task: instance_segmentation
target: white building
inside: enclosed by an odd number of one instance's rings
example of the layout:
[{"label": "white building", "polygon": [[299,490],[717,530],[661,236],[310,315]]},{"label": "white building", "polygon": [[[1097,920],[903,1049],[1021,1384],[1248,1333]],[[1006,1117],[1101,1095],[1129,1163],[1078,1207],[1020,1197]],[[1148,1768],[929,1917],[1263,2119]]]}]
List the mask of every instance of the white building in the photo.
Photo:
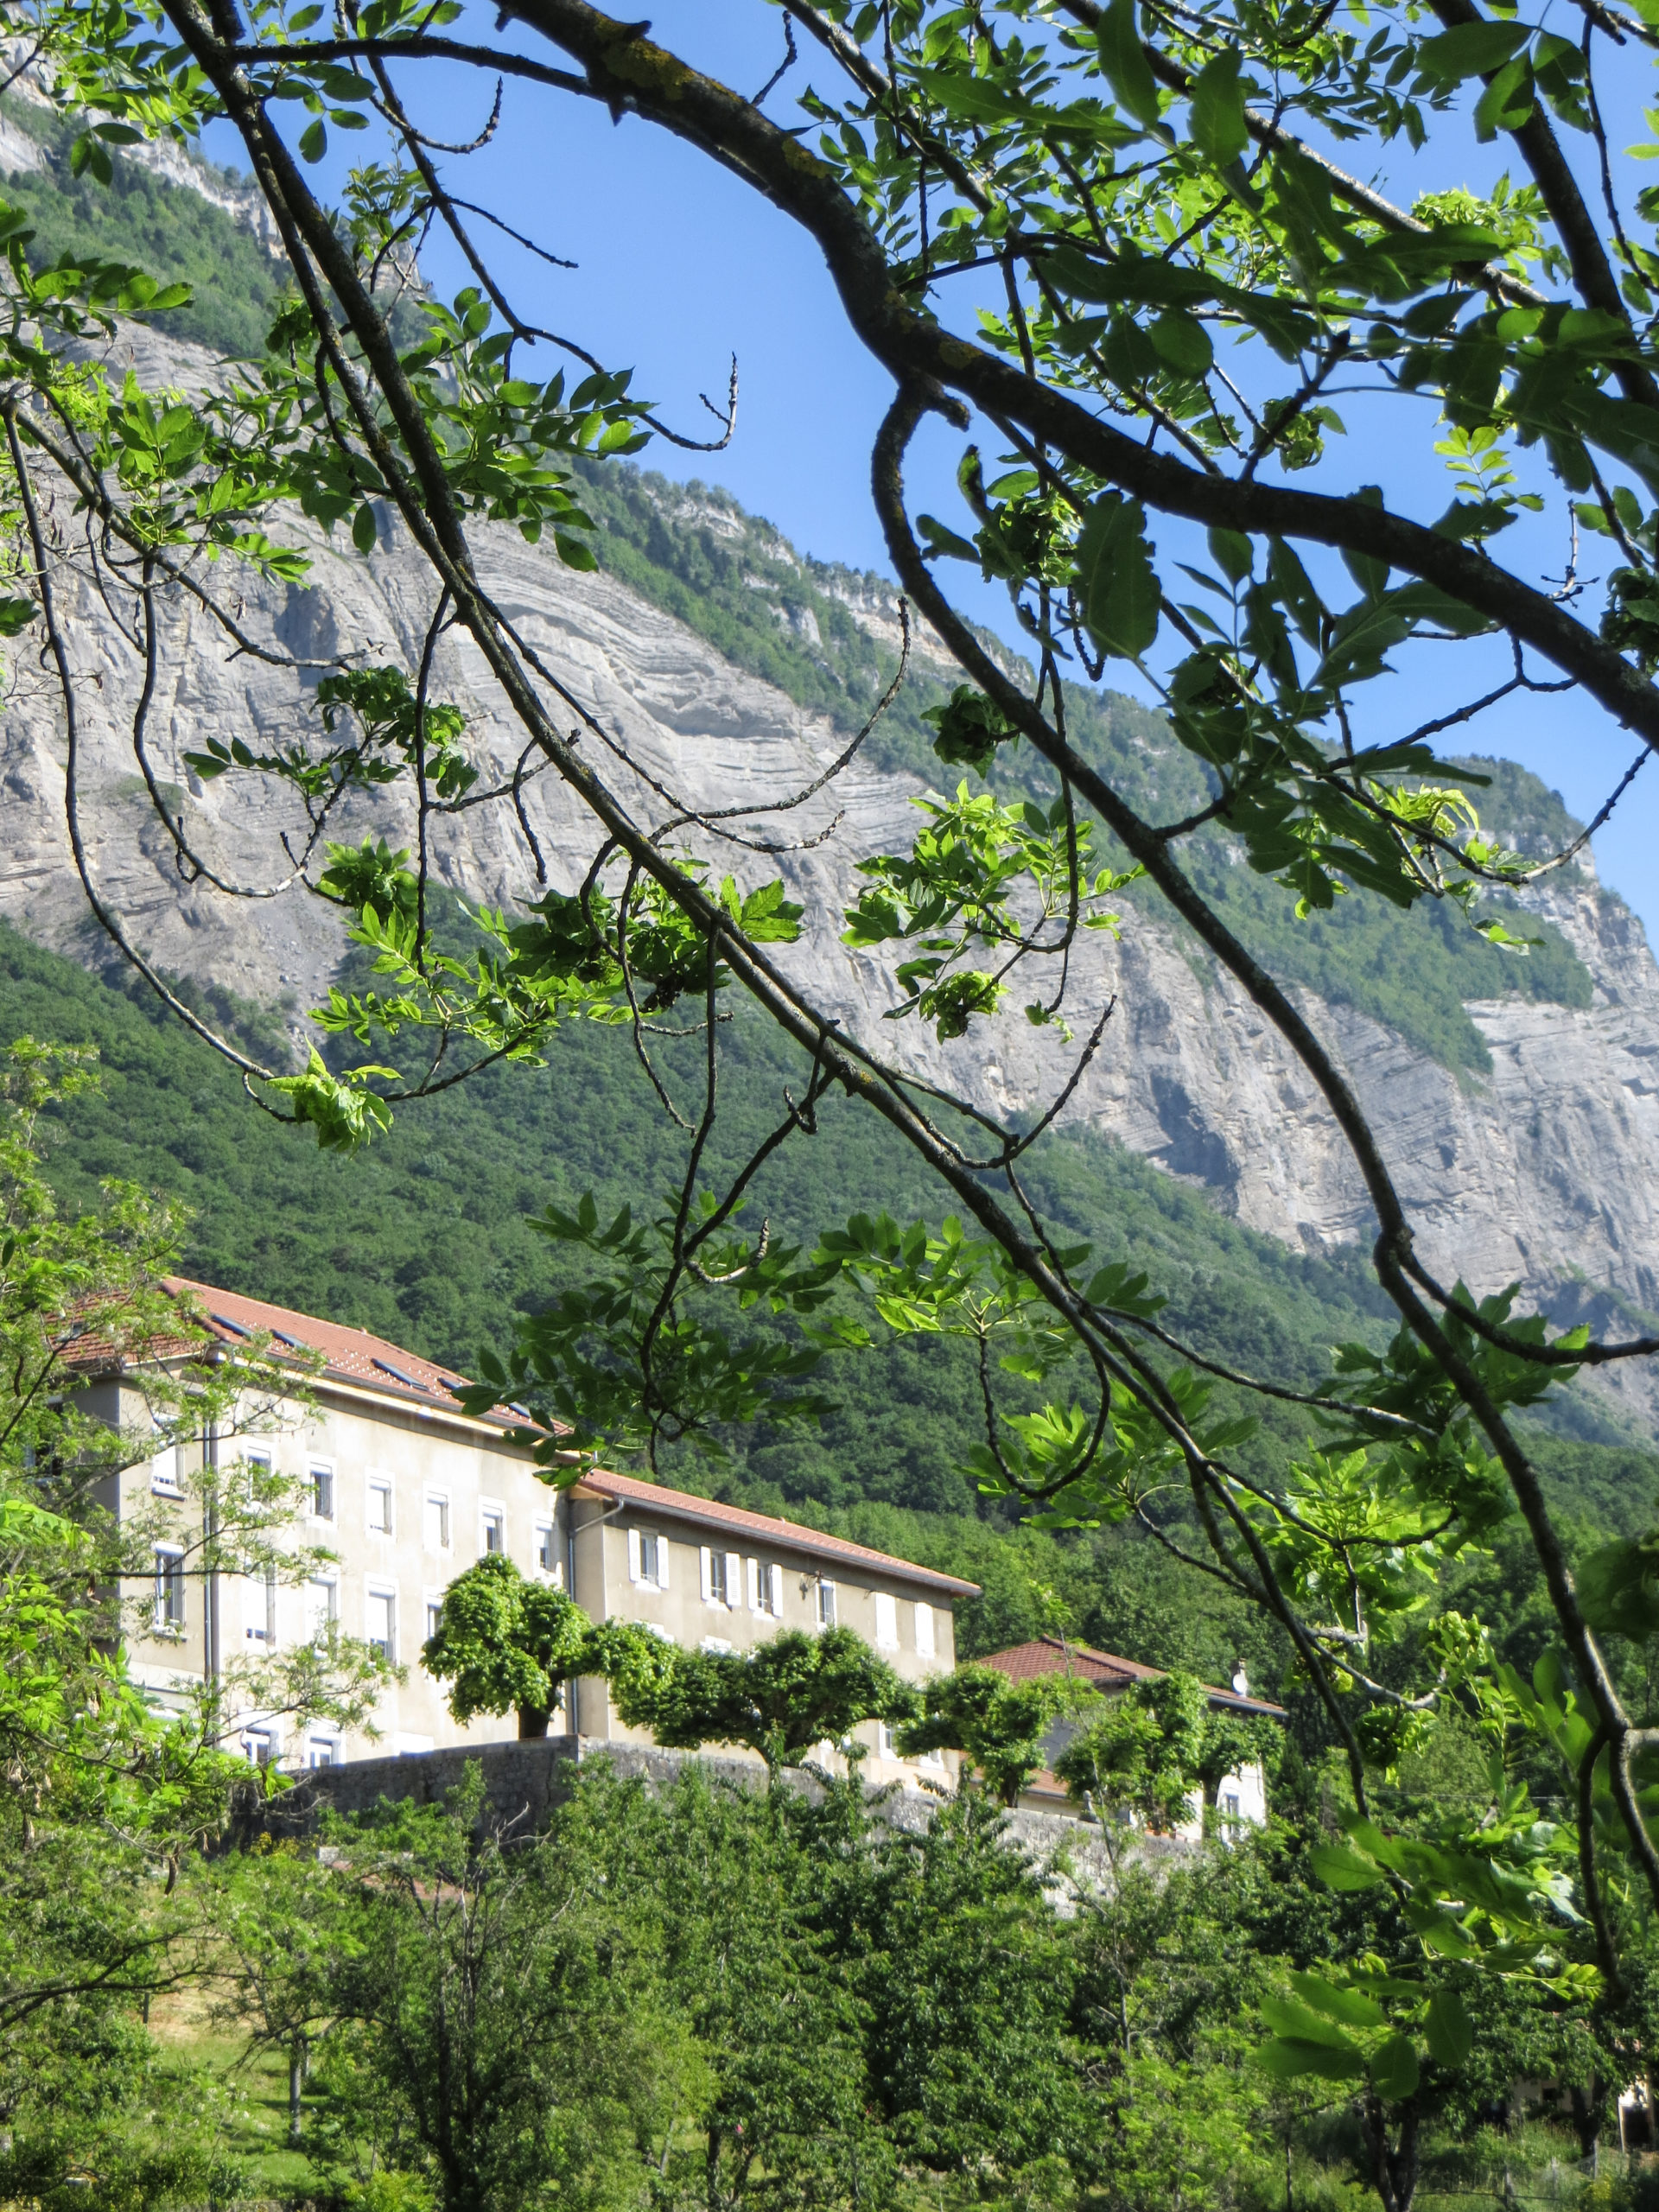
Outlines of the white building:
[{"label": "white building", "polygon": [[[160,1704],[180,1704],[195,1681],[225,1676],[238,1656],[260,1658],[314,1637],[327,1621],[377,1647],[407,1670],[404,1684],[387,1690],[374,1719],[378,1738],[317,1725],[296,1732],[277,1718],[246,1712],[239,1732],[250,1757],[304,1768],[372,1755],[499,1740],[517,1732],[514,1715],[457,1726],[419,1658],[452,1579],[486,1553],[502,1552],[524,1573],[566,1589],[595,1621],[616,1617],[652,1624],[683,1645],[741,1649],[783,1630],[851,1626],[907,1679],[918,1681],[954,1666],[953,1603],[976,1586],[805,1527],[599,1470],[555,1490],[525,1446],[511,1441],[512,1408],[482,1418],[466,1414],[455,1398],[464,1378],[364,1332],[181,1279],[168,1287],[195,1306],[225,1359],[257,1337],[276,1362],[321,1363],[263,1433],[208,1433],[125,1471],[104,1502],[119,1517],[176,1498],[175,1531],[156,1542],[153,1580],[130,1653],[130,1673]],[[194,1574],[193,1472],[256,1458],[296,1481],[304,1503],[293,1545],[327,1554],[297,1579]],[[645,1741],[615,1721],[603,1680],[575,1684],[564,1727],[591,1740]],[[134,1378],[111,1373],[89,1381],[88,1404],[111,1421],[130,1426],[148,1417]],[[931,1763],[899,1761],[884,1728],[868,1723],[866,1773],[873,1782],[916,1780]]]},{"label": "white building", "polygon": [[[1138,1682],[1161,1679],[1162,1670],[1058,1637],[1047,1637],[988,1656],[983,1662],[1017,1681],[1063,1672],[1106,1696],[1120,1695]],[[1261,1764],[1251,1763],[1224,1778],[1217,1789],[1217,1812],[1224,1824],[1264,1825],[1267,1819],[1266,1777]],[[1242,1667],[1229,1690],[1205,1685],[1205,1694],[1212,1708],[1283,1722],[1285,1708],[1251,1695]],[[1033,1776],[1019,1802],[1027,1809],[1060,1813],[1077,1812],[1064,1783],[1046,1767]],[[1050,1759],[1058,1758],[1079,1729],[1077,1721],[1060,1719],[1044,1741]],[[1190,1816],[1178,1834],[1197,1837],[1203,1834],[1203,1806],[1195,1789]]]}]

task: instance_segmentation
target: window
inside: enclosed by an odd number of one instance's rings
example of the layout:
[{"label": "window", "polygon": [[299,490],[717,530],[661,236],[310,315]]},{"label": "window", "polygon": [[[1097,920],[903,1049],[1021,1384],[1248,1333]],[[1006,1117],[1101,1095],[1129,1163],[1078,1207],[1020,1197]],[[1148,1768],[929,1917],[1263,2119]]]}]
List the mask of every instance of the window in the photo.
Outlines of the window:
[{"label": "window", "polygon": [[429,1494],[425,1500],[423,1512],[423,1542],[427,1550],[440,1551],[449,1549],[450,1541],[449,1503],[446,1496]]},{"label": "window", "polygon": [[701,1552],[702,1593],[705,1602],[722,1606],[732,1606],[740,1602],[741,1561],[740,1555],[702,1547]]},{"label": "window", "polygon": [[338,1621],[338,1584],[333,1577],[320,1575],[310,1578],[306,1591],[307,1624],[308,1639],[314,1643],[327,1641],[331,1627]]},{"label": "window", "polygon": [[395,1662],[395,1596],[392,1592],[372,1590],[368,1592],[365,1639],[372,1651],[389,1662]]},{"label": "window", "polygon": [[1222,1794],[1220,1803],[1220,1810],[1224,1821],[1230,1825],[1238,1824],[1240,1817],[1240,1798],[1236,1790]]},{"label": "window", "polygon": [[[669,1549],[666,1539],[659,1535],[632,1529],[627,1532],[629,1575],[632,1584],[664,1590],[669,1587]],[[709,1595],[705,1574],[703,1596]]]},{"label": "window", "polygon": [[891,1726],[885,1721],[879,1721],[877,1725],[878,1730],[878,1756],[884,1759],[893,1759],[899,1757]]},{"label": "window", "polygon": [[174,1497],[183,1496],[183,1490],[180,1477],[181,1446],[176,1443],[169,1443],[158,1451],[152,1460],[150,1486],[153,1494]]},{"label": "window", "polygon": [[326,1465],[313,1463],[309,1471],[311,1499],[310,1507],[312,1518],[331,1522],[334,1517],[334,1478],[333,1469]]},{"label": "window", "polygon": [[368,1527],[372,1533],[391,1534],[392,1529],[392,1487],[390,1480],[384,1478],[371,1478],[368,1487]]},{"label": "window", "polygon": [[166,1634],[181,1633],[185,1620],[183,1551],[181,1547],[159,1546],[155,1549],[154,1625],[156,1631]]},{"label": "window", "polygon": [[486,1506],[481,1510],[480,1521],[481,1531],[480,1551],[483,1555],[505,1554],[505,1510],[498,1506]]},{"label": "window", "polygon": [[930,1657],[934,1656],[936,1650],[935,1625],[932,1608],[928,1604],[918,1601],[915,1607],[916,1649],[918,1655]]},{"label": "window", "polygon": [[556,1554],[556,1529],[551,1522],[537,1522],[535,1531],[535,1549],[536,1563],[539,1570],[557,1580],[561,1580],[561,1568]]},{"label": "window", "polygon": [[245,1639],[273,1648],[276,1640],[276,1578],[275,1567],[267,1568],[263,1575],[247,1578],[245,1603]]},{"label": "window", "polygon": [[339,1762],[339,1745],[334,1739],[325,1737],[313,1737],[308,1741],[307,1753],[307,1767],[313,1770],[332,1767]]},{"label": "window", "polygon": [[272,1457],[269,1449],[257,1448],[245,1451],[242,1455],[247,1500],[250,1503],[258,1503],[268,1497],[272,1467]]},{"label": "window", "polygon": [[244,1753],[250,1763],[262,1768],[270,1764],[276,1754],[276,1745],[272,1730],[266,1727],[251,1727],[245,1732],[241,1739]]},{"label": "window", "polygon": [[750,1603],[752,1611],[781,1618],[783,1608],[783,1571],[778,1564],[751,1560],[749,1565]]},{"label": "window", "polygon": [[429,1594],[424,1599],[425,1638],[429,1641],[439,1634],[442,1624],[442,1602],[441,1598]]},{"label": "window", "polygon": [[734,1648],[729,1639],[715,1636],[708,1636],[701,1639],[699,1648],[702,1654],[718,1656],[729,1655]]},{"label": "window", "polygon": [[877,1592],[874,1595],[874,1642],[879,1648],[896,1649],[899,1642],[896,1600],[890,1593]]},{"label": "window", "polygon": [[835,1626],[836,1620],[836,1586],[831,1581],[820,1580],[817,1585],[817,1617],[818,1626],[825,1629]]}]

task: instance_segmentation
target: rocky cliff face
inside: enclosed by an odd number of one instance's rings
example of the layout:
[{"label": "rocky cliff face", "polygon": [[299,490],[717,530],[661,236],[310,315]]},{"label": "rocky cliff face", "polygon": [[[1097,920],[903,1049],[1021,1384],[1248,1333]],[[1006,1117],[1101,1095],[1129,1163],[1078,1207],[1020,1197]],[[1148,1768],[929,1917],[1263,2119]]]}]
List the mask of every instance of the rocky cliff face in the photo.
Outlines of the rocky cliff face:
[{"label": "rocky cliff face", "polygon": [[[1659,1308],[1659,973],[1637,919],[1585,869],[1547,880],[1536,900],[1590,970],[1596,989],[1587,1009],[1505,1001],[1470,1008],[1492,1055],[1489,1076],[1455,1075],[1355,1011],[1305,997],[1305,1011],[1350,1073],[1414,1211],[1427,1261],[1484,1291],[1516,1278],[1554,1309]],[[1127,909],[1121,940],[1090,934],[1073,965],[1072,1020],[1079,1033],[1111,1001],[1106,1039],[1064,1116],[1131,1146],[1255,1229],[1316,1249],[1364,1237],[1370,1216],[1357,1176],[1312,1084],[1239,989],[1167,921]],[[607,575],[577,575],[505,531],[477,538],[480,565],[511,618],[645,773],[709,809],[802,788],[841,747],[836,733]],[[67,585],[84,737],[84,823],[94,882],[139,944],[162,965],[296,1010],[321,995],[341,949],[335,915],[299,889],[239,904],[184,879],[144,793],[131,743],[138,657],[90,580]],[[888,987],[874,963],[850,956],[837,938],[855,856],[908,844],[916,785],[859,766],[787,820],[792,836],[826,840],[780,862],[809,912],[807,936],[785,956],[823,1004],[915,1071],[1002,1112],[1039,1109],[1071,1070],[1069,1049],[1015,1011],[944,1048],[914,1024],[884,1023]],[[191,834],[226,877],[264,892],[283,874],[278,836],[296,811],[282,794],[194,781],[182,758],[210,734],[239,734],[258,747],[309,729],[315,672],[235,655],[198,606],[175,594],[149,742],[156,773],[184,791]],[[101,957],[64,834],[64,722],[54,685],[27,649],[13,654],[0,727],[0,912],[38,939]],[[414,658],[435,594],[422,565],[396,533],[367,561],[320,545],[313,586],[303,590],[214,572],[251,635],[300,659]],[[531,891],[534,862],[511,811],[483,807],[439,826],[435,849],[439,877],[468,899],[506,905]],[[434,691],[462,704],[496,772],[509,773],[523,747],[474,650],[450,638],[440,650]],[[554,886],[573,888],[594,847],[589,825],[556,779],[544,773],[528,787],[525,810]],[[334,834],[410,843],[413,823],[402,800],[357,801]],[[648,819],[669,812],[644,781],[589,736],[586,748]],[[162,358],[147,333],[124,332],[118,352],[152,377]],[[703,840],[710,856],[751,880],[779,865]],[[893,601],[866,593],[859,620],[891,626]],[[173,350],[174,373],[208,373]]]}]

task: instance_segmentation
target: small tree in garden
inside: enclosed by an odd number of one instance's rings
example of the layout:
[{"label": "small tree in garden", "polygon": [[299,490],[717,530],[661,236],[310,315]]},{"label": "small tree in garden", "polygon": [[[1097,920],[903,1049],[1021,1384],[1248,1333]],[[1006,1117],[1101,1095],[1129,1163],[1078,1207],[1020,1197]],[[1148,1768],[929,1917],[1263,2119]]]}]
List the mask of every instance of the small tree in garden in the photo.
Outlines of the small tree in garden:
[{"label": "small tree in garden", "polygon": [[448,1708],[457,1721],[517,1711],[520,1738],[544,1738],[564,1680],[582,1671],[592,1628],[586,1613],[561,1591],[525,1579],[506,1557],[498,1554],[484,1557],[452,1582],[444,1598],[441,1626],[422,1649],[426,1671],[451,1683]]},{"label": "small tree in garden", "polygon": [[899,1747],[906,1757],[944,1748],[962,1751],[988,1791],[1007,1808],[1014,1805],[1033,1773],[1046,1763],[1045,1738],[1058,1713],[1096,1694],[1061,1675],[1047,1675],[1017,1682],[987,1664],[969,1664],[926,1685],[921,1716],[899,1732]]},{"label": "small tree in garden", "polygon": [[770,1777],[823,1741],[841,1745],[860,1724],[873,1718],[897,1723],[914,1716],[916,1693],[850,1629],[833,1628],[817,1637],[789,1631],[741,1654],[663,1650],[666,1663],[652,1671],[624,1665],[612,1674],[612,1695],[626,1725],[647,1727],[664,1747],[690,1749],[721,1742],[745,1745],[765,1760]]},{"label": "small tree in garden", "polygon": [[1195,1787],[1205,1808],[1214,1808],[1224,1777],[1269,1754],[1274,1733],[1271,1723],[1211,1707],[1204,1686],[1189,1675],[1173,1673],[1135,1686],[1107,1703],[1054,1761],[1054,1770],[1079,1802],[1087,1796],[1099,1805],[1127,1806],[1154,1829],[1167,1830],[1184,1820]]}]

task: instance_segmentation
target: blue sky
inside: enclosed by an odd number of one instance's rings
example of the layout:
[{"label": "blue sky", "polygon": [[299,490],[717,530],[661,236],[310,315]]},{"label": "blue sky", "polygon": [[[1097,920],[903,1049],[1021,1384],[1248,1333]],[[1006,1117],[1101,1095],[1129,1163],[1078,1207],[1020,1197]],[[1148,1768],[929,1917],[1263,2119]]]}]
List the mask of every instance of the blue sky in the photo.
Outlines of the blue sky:
[{"label": "blue sky", "polygon": [[[887,563],[868,488],[869,442],[891,394],[889,379],[850,334],[817,246],[755,193],[704,156],[633,116],[615,122],[598,105],[510,83],[500,130],[484,152],[448,167],[454,187],[578,266],[557,271],[501,240],[494,261],[525,319],[571,334],[612,365],[634,367],[634,387],[688,435],[706,434],[699,392],[721,398],[734,353],[741,385],[738,433],[724,453],[696,457],[658,440],[640,459],[667,475],[716,481],[815,556],[886,571]],[[1469,750],[1508,754],[1539,773],[1582,819],[1594,813],[1639,748],[1587,702],[1524,696],[1509,700],[1455,741]],[[1447,504],[1451,486],[1432,454],[1432,415],[1421,410],[1404,437],[1399,406],[1338,402],[1351,435],[1334,447],[1319,489],[1381,481],[1390,504],[1429,519]],[[732,85],[757,91],[784,56],[781,16],[758,0],[658,0],[652,35]],[[1452,652],[1459,696],[1470,696],[1509,673],[1496,648],[1421,648],[1378,695],[1367,736],[1398,735],[1446,709]],[[1596,847],[1603,874],[1659,933],[1659,766],[1639,779]],[[483,125],[493,86],[474,75],[404,70],[403,92],[418,121],[440,137],[466,140]],[[1458,184],[1481,189],[1503,164],[1503,149],[1440,137],[1432,155],[1398,154],[1386,183],[1400,199]],[[912,449],[912,504],[961,523],[953,477],[962,441],[934,423]],[[1640,121],[1648,66],[1635,58],[1603,92],[1616,149],[1649,135]],[[1500,542],[1506,557],[1559,577],[1567,547],[1521,524]],[[1013,638],[1007,599],[956,567],[949,579],[969,612]],[[833,81],[827,56],[800,34],[800,60],[769,106],[778,114],[790,89]],[[423,257],[428,276],[447,294],[467,279],[458,253],[435,236]],[[1592,538],[1581,550],[1584,572],[1599,573],[1607,541]],[[215,130],[207,150],[233,160],[236,146]],[[538,347],[524,370],[551,373]],[[1197,555],[1171,533],[1163,550]],[[1470,660],[1490,662],[1490,676],[1469,676]]]}]

